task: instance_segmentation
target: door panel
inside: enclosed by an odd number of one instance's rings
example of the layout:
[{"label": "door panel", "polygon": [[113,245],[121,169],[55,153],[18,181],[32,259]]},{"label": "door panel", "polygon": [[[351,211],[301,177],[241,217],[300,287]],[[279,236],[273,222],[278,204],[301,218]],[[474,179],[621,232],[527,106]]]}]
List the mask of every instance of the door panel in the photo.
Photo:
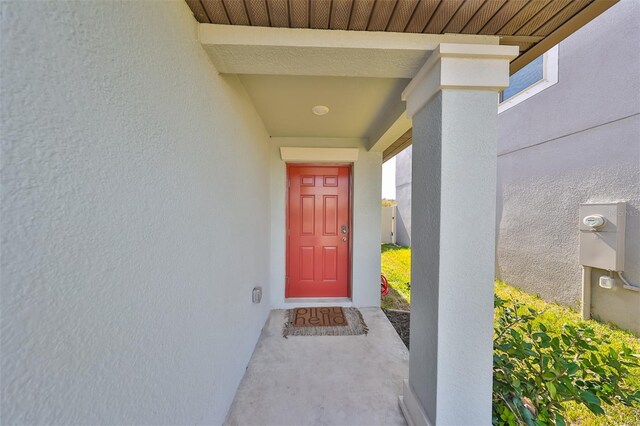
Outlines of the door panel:
[{"label": "door panel", "polygon": [[338,196],[326,196],[326,194],[323,198],[324,211],[323,220],[324,224],[323,235],[328,236],[336,236],[338,233]]},{"label": "door panel", "polygon": [[289,165],[287,169],[289,181],[287,214],[288,223],[287,254],[287,284],[286,297],[347,297],[349,293],[350,201],[350,166],[305,166]]},{"label": "door panel", "polygon": [[313,281],[314,277],[314,247],[300,247],[300,259],[299,257],[300,265],[300,277],[299,277],[301,281]]},{"label": "door panel", "polygon": [[336,280],[338,275],[337,268],[338,264],[337,259],[337,247],[323,247],[323,281],[331,281]]},{"label": "door panel", "polygon": [[312,195],[304,195],[300,197],[300,223],[301,221],[300,231],[301,235],[310,236],[314,236],[315,232],[315,197]]}]

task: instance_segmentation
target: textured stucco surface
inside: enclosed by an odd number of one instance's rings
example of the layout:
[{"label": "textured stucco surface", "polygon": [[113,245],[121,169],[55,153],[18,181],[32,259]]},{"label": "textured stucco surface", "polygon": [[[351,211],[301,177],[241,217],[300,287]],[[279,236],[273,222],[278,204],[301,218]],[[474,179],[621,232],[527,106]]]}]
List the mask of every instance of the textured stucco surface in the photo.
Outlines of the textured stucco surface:
[{"label": "textured stucco surface", "polygon": [[[581,270],[579,264],[578,208],[580,203],[627,201],[625,268],[627,278],[637,283],[640,279],[640,216],[638,212],[640,201],[640,114],[632,118],[564,138],[559,143],[548,143],[499,157],[499,210],[498,217],[499,235],[497,253],[497,273],[499,278],[546,299],[577,307],[581,298]],[[613,322],[622,327],[640,332],[640,300],[638,293],[620,289],[613,291],[600,291],[596,280],[606,271],[596,270],[593,274],[592,313],[594,317]],[[570,155],[582,152],[598,152],[604,141],[611,141],[611,146],[601,155]]]},{"label": "textured stucco surface", "polygon": [[[640,51],[636,48],[640,42],[640,2],[623,0],[559,45],[559,83],[498,115],[498,189],[496,275],[502,280],[549,300],[576,307],[581,299],[581,272],[578,260],[578,207],[580,203],[626,201],[628,212],[626,224],[626,275],[633,283],[640,283],[640,118],[640,78]],[[640,294],[626,290],[604,291],[597,286],[597,278],[606,271],[593,270],[592,313],[594,317],[640,333]],[[411,205],[406,177],[411,168],[411,150],[398,155],[396,164],[398,213],[397,229],[399,240],[404,244],[402,236],[411,232],[411,221],[402,221]]]},{"label": "textured stucco surface", "polygon": [[[636,1],[622,1],[559,45],[559,83],[499,115],[499,158],[497,275],[501,279],[546,299],[577,307],[581,298],[581,272],[579,264],[578,206],[582,203],[627,201],[625,269],[627,278],[636,283],[640,282],[640,125],[640,52],[637,47],[640,43],[640,3]],[[593,269],[592,313],[594,317],[640,333],[640,294],[619,288],[614,291],[601,290],[597,285],[598,279],[605,271]]]},{"label": "textured stucco surface", "polygon": [[414,167],[412,179],[418,182],[430,181],[430,185],[411,185],[411,202],[416,206],[416,210],[430,214],[418,214],[410,231],[414,237],[412,259],[420,254],[420,261],[412,262],[411,268],[412,280],[411,294],[413,302],[410,327],[411,344],[410,351],[410,374],[409,381],[425,412],[432,422],[436,422],[437,403],[438,343],[438,313],[440,234],[440,215],[439,211],[441,190],[440,186],[441,146],[441,121],[436,119],[431,125],[428,120],[441,114],[442,104],[442,93],[432,98],[413,118],[413,130],[416,135],[413,152],[427,167]]},{"label": "textured stucco surface", "polygon": [[399,153],[396,157],[396,199],[397,203],[396,214],[396,243],[405,246],[411,246],[411,204],[412,200],[411,196],[412,166],[412,155],[413,147],[409,146],[408,148]]},{"label": "textured stucco surface", "polygon": [[352,304],[359,307],[380,306],[380,293],[379,286],[381,265],[380,252],[381,237],[380,233],[381,213],[380,199],[382,172],[382,153],[366,151],[366,139],[344,138],[271,138],[270,147],[271,177],[271,308],[283,308],[292,307],[285,303],[285,289],[286,267],[285,257],[286,245],[286,163],[281,159],[280,150],[281,146],[327,148],[359,148],[358,160],[353,164],[353,191],[352,200],[353,204],[352,255]]},{"label": "textured stucco surface", "polygon": [[[269,311],[269,169],[268,136],[237,78],[219,77],[196,38],[196,23],[184,2],[41,2],[3,1],[1,6],[2,188],[2,255],[1,262],[2,424],[219,424],[223,421]],[[262,284],[265,294],[262,305],[251,304],[251,288]]]},{"label": "textured stucco surface", "polygon": [[[476,90],[444,90],[433,97],[413,118],[413,142],[412,199],[415,212],[412,231],[412,306],[410,368],[409,381],[430,420],[436,424],[449,425],[488,424],[491,416],[491,385],[494,254],[496,166],[496,108],[498,96],[496,92]],[[465,400],[464,410],[460,409],[460,400]]]}]

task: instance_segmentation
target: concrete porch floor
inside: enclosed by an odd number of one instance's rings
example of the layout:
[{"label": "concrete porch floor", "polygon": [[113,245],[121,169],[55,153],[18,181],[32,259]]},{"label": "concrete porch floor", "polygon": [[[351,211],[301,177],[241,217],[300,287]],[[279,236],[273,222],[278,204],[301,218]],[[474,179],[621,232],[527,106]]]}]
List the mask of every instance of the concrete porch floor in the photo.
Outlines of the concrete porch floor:
[{"label": "concrete porch floor", "polygon": [[398,403],[398,397],[401,393],[403,380],[408,377],[408,351],[380,308],[361,308],[361,313],[370,330],[367,336],[290,336],[286,339],[282,337],[282,330],[285,319],[285,310],[275,310],[271,312],[232,405],[225,424],[230,425],[406,425]]}]

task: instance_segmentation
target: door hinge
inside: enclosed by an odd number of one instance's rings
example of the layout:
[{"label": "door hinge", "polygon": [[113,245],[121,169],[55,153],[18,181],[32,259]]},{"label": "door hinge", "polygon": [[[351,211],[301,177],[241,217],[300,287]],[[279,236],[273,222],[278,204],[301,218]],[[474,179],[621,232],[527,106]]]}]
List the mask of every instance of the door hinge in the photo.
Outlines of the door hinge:
[{"label": "door hinge", "polygon": [[287,187],[290,187],[290,180],[288,177],[287,182]]}]

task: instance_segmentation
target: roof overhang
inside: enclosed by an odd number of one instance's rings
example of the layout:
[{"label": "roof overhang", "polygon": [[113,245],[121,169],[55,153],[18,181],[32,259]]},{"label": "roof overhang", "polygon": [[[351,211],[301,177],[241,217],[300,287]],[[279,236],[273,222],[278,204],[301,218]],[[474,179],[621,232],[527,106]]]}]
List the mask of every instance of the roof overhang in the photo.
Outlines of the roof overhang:
[{"label": "roof overhang", "polygon": [[[329,31],[312,29],[273,28],[207,24],[199,24],[199,39],[219,73],[239,75],[253,100],[267,127],[281,127],[282,120],[273,118],[274,111],[257,98],[266,96],[266,88],[259,86],[260,82],[282,85],[282,76],[291,77],[291,88],[300,88],[300,77],[307,77],[309,81],[332,83],[333,78],[357,78],[390,79],[401,85],[397,90],[390,92],[386,99],[376,98],[380,104],[377,112],[370,112],[371,123],[363,134],[342,135],[353,137],[363,137],[368,139],[369,149],[382,152],[411,128],[411,120],[404,115],[405,107],[400,94],[410,79],[416,75],[433,51],[443,43],[466,44],[499,45],[500,37],[457,34],[420,34],[381,32]],[[301,136],[297,134],[271,133],[272,136]],[[325,136],[337,137],[334,133]]]},{"label": "roof overhang", "polygon": [[[365,34],[375,44],[380,33],[391,33],[447,35],[499,35],[501,44],[518,45],[521,55],[512,61],[511,72],[515,72],[613,5],[620,0],[387,0],[316,0],[312,1],[298,0],[185,0],[199,22],[243,27],[304,28],[326,31],[347,30],[353,33]],[[315,41],[307,39],[308,47],[312,47]]]},{"label": "roof overhang", "polygon": [[[482,1],[446,0],[376,1],[358,2],[354,0],[334,1],[303,1],[265,0],[261,2],[245,0],[186,0],[199,23],[199,39],[219,72],[242,75],[276,76],[394,79],[412,79],[440,43],[517,45],[521,54],[510,63],[510,73],[515,72],[615,4],[619,0],[502,0]],[[370,149],[382,151],[385,161],[411,144],[411,122],[404,114],[404,104],[390,101],[382,102],[379,113],[363,135],[351,135],[368,138]],[[388,95],[396,96],[395,90]]]},{"label": "roof overhang", "polygon": [[[510,70],[511,74],[516,72],[535,59],[559,43],[618,2],[620,0],[596,0],[590,3],[548,35],[543,37],[539,37],[539,40],[532,40],[532,46],[512,61],[510,65]],[[517,44],[517,40],[513,40],[508,36],[503,36],[500,44]]]}]

